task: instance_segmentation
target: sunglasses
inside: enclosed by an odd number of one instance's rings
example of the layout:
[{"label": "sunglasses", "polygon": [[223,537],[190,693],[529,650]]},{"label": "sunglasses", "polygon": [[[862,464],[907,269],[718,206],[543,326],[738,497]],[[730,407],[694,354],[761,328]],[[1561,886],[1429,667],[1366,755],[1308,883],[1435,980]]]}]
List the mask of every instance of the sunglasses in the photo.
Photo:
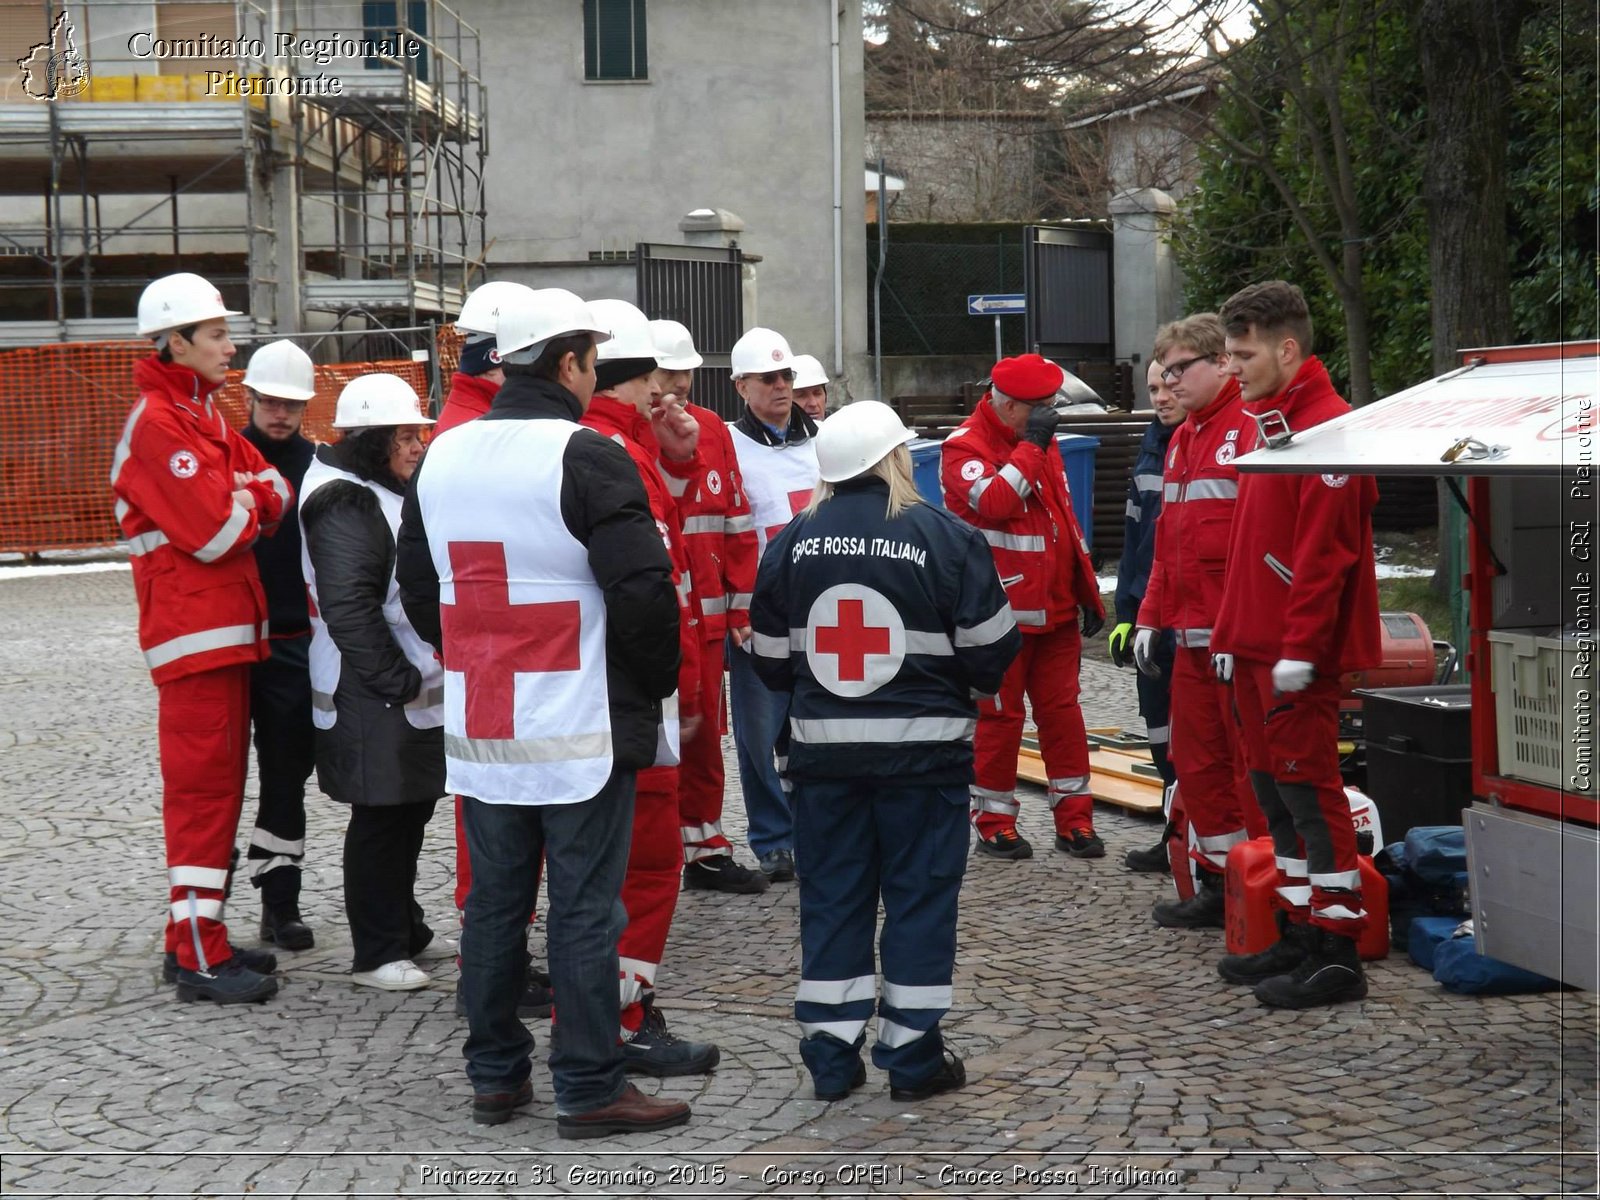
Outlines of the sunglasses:
[{"label": "sunglasses", "polygon": [[1161,372],[1161,378],[1169,384],[1176,383],[1190,367],[1199,362],[1206,361],[1211,361],[1217,356],[1211,355],[1201,355],[1177,362],[1163,368]]},{"label": "sunglasses", "polygon": [[795,377],[795,373],[791,368],[760,373],[747,374],[745,378],[755,379],[768,386],[773,386],[781,380],[792,383]]}]

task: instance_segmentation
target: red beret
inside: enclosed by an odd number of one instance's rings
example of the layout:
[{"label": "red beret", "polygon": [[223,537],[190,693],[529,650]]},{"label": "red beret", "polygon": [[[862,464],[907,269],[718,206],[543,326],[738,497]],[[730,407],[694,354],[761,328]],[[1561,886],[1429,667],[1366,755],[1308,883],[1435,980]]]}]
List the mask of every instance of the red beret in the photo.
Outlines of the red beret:
[{"label": "red beret", "polygon": [[1031,353],[1004,359],[994,365],[991,377],[994,386],[1006,395],[1019,401],[1034,403],[1051,399],[1062,387],[1066,376],[1060,367],[1037,354]]}]

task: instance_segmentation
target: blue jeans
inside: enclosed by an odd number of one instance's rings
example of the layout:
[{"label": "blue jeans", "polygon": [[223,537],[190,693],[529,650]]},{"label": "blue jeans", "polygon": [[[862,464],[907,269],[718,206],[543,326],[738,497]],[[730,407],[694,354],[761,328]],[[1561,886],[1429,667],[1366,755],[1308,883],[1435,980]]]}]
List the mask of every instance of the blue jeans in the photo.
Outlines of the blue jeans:
[{"label": "blue jeans", "polygon": [[[794,792],[802,952],[802,977],[794,1012],[802,1027],[801,1054],[819,1090],[840,1091],[850,1086],[873,1011],[875,967],[881,967],[882,985],[876,994],[880,1034],[872,1050],[873,1063],[889,1073],[892,1086],[918,1087],[942,1068],[944,1046],[939,1024],[948,1009],[956,948],[958,898],[968,856],[967,786],[869,778],[852,780],[796,780]],[[884,914],[875,965],[874,935],[880,898]]]},{"label": "blue jeans", "polygon": [[470,1029],[463,1049],[468,1077],[477,1093],[515,1091],[530,1074],[533,1039],[515,1011],[526,984],[525,933],[536,895],[542,854],[550,898],[546,930],[552,988],[561,998],[560,1021],[553,1026],[549,1059],[558,1113],[574,1115],[602,1108],[616,1100],[625,1086],[620,1031],[617,942],[627,919],[619,897],[630,848],[635,772],[615,772],[594,798],[574,804],[500,805],[462,796],[462,817],[474,879],[466,902],[461,947],[460,986]]},{"label": "blue jeans", "polygon": [[749,652],[728,643],[730,705],[734,740],[748,825],[748,842],[757,859],[777,849],[793,850],[793,819],[791,805],[780,784],[773,749],[788,719],[790,693],[770,691],[756,674]]}]

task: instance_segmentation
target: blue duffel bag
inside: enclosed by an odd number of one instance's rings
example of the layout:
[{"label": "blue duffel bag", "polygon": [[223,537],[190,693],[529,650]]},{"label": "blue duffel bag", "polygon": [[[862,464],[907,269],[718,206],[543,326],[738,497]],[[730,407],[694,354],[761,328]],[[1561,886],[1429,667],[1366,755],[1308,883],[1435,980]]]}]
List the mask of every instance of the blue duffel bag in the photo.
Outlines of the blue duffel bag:
[{"label": "blue duffel bag", "polygon": [[1431,973],[1435,968],[1437,948],[1451,938],[1464,922],[1462,916],[1417,916],[1409,922],[1407,942],[1409,956],[1414,963]]},{"label": "blue duffel bag", "polygon": [[1410,829],[1405,836],[1403,853],[1404,865],[1426,882],[1437,886],[1448,887],[1454,885],[1467,871],[1464,830],[1461,825],[1446,826],[1417,826]]},{"label": "blue duffel bag", "polygon": [[1563,986],[1557,980],[1478,954],[1474,935],[1444,939],[1434,950],[1434,977],[1447,991],[1470,995],[1502,995],[1540,992],[1557,989]]}]

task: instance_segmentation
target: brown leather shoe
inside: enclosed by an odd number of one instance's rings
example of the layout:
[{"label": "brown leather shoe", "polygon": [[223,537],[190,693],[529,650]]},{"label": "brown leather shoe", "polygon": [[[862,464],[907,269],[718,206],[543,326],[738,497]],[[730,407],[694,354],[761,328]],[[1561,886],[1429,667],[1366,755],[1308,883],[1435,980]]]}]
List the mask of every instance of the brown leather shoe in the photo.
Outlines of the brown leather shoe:
[{"label": "brown leather shoe", "polygon": [[687,1123],[690,1116],[689,1104],[646,1095],[629,1082],[624,1088],[618,1099],[604,1108],[576,1115],[560,1114],[557,1119],[558,1137],[565,1139],[578,1139],[659,1130]]},{"label": "brown leather shoe", "polygon": [[473,1099],[472,1114],[475,1124],[494,1125],[507,1122],[515,1109],[528,1105],[532,1101],[533,1095],[531,1080],[524,1080],[516,1090],[491,1093],[475,1093]]}]

